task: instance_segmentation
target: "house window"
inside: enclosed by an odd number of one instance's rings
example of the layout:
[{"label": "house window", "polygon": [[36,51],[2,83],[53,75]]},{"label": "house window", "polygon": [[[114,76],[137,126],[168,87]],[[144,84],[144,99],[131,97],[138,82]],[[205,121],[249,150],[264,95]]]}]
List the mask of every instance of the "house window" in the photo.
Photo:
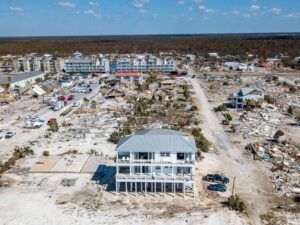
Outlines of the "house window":
[{"label": "house window", "polygon": [[170,157],[170,152],[162,152],[160,153],[161,157]]},{"label": "house window", "polygon": [[184,160],[184,153],[177,153],[177,160]]}]

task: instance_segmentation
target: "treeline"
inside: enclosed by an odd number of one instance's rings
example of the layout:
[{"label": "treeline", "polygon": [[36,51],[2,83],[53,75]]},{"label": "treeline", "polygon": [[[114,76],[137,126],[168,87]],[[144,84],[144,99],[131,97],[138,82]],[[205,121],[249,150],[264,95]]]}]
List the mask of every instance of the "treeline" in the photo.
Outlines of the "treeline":
[{"label": "treeline", "polygon": [[184,53],[193,53],[199,55],[204,55],[210,52],[217,52],[222,55],[245,55],[249,53],[258,55],[262,57],[271,57],[280,53],[294,57],[300,55],[300,34],[250,34],[248,35],[166,35],[132,36],[88,36],[82,37],[40,37],[18,38],[0,38],[0,55],[4,55],[8,54],[19,55],[35,52],[41,54],[47,53],[59,56],[65,56],[73,53],[77,50],[85,54],[112,53],[141,53],[148,52],[157,53],[163,51],[171,51],[175,50]]}]

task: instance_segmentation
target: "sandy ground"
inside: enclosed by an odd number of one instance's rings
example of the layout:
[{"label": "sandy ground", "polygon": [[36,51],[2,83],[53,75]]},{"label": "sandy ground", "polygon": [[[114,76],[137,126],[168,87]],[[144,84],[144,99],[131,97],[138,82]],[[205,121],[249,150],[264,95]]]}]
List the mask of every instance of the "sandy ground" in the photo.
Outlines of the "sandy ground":
[{"label": "sandy ground", "polygon": [[[37,174],[18,176],[17,186],[0,190],[0,224],[7,225],[38,225],[45,224],[49,225],[60,224],[121,224],[199,224],[216,225],[224,225],[226,224],[239,225],[249,224],[246,217],[224,208],[218,203],[202,196],[195,199],[191,197],[185,200],[179,196],[174,198],[171,196],[149,196],[145,197],[141,195],[137,197],[130,195],[126,196],[122,194],[116,195],[112,192],[107,192],[99,190],[99,188],[91,183],[89,175],[69,175],[57,174],[53,175]],[[69,187],[61,187],[60,180],[66,177],[78,178],[75,186]]]}]

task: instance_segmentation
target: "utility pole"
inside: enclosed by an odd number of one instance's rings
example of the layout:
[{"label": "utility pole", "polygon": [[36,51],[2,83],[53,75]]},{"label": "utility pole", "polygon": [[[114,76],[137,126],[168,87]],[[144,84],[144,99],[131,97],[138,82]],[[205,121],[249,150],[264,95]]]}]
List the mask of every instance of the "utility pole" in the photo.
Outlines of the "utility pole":
[{"label": "utility pole", "polygon": [[232,195],[233,197],[235,185],[235,181],[236,177],[235,176],[233,180],[232,191]]}]

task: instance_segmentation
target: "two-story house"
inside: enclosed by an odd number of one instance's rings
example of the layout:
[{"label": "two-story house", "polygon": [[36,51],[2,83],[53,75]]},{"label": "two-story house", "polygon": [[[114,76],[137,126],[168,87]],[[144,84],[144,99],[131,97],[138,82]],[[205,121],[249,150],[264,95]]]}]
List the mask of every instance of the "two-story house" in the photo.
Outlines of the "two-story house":
[{"label": "two-story house", "polygon": [[238,108],[243,108],[246,104],[247,106],[247,102],[258,102],[262,100],[263,100],[265,95],[263,90],[259,88],[253,87],[244,87],[246,88],[241,88],[241,89],[234,93],[230,99],[233,106],[233,107]]},{"label": "two-story house", "polygon": [[193,197],[195,192],[195,159],[196,145],[194,140],[189,138],[187,134],[182,132],[164,129],[152,129],[140,131],[130,136],[122,137],[116,149],[117,153],[116,166],[116,192],[120,191],[131,192],[141,192],[147,194],[147,192],[171,192],[175,195],[176,192],[182,192],[185,197],[186,192],[192,193]]}]

